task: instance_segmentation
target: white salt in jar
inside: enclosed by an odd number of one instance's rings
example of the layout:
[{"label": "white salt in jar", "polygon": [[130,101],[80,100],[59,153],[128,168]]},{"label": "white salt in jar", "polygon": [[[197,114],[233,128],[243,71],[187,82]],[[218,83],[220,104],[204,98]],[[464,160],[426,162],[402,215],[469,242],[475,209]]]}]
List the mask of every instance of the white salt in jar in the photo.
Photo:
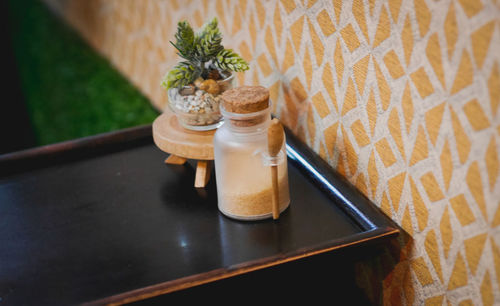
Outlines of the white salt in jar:
[{"label": "white salt in jar", "polygon": [[286,209],[290,204],[285,141],[277,157],[269,157],[267,150],[267,129],[271,120],[270,112],[269,93],[266,88],[259,86],[242,86],[225,92],[222,96],[221,112],[224,118],[224,124],[216,132],[214,138],[214,150],[218,203],[219,210],[225,215],[232,218],[242,220],[258,220],[272,217],[272,197],[273,193],[271,167],[276,164],[278,169],[279,208],[280,212]]}]

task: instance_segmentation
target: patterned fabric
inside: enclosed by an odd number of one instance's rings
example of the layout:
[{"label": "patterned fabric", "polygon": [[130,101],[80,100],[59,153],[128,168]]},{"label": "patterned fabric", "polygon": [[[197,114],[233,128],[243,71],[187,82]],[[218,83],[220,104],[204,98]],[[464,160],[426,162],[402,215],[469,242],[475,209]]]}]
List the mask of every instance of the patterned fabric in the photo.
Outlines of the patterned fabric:
[{"label": "patterned fabric", "polygon": [[385,304],[465,305],[500,304],[500,114],[500,0],[371,0],[329,1],[293,0],[249,1],[217,0],[211,1],[45,0],[88,38],[92,45],[106,56],[161,109],[167,101],[166,93],[159,85],[161,78],[178,59],[168,41],[172,39],[178,20],[186,19],[197,27],[214,15],[219,17],[226,47],[232,47],[251,63],[251,70],[238,76],[239,84],[261,84],[270,88],[275,113],[289,127],[403,228],[406,233],[383,256],[358,266],[357,279],[373,301]]}]

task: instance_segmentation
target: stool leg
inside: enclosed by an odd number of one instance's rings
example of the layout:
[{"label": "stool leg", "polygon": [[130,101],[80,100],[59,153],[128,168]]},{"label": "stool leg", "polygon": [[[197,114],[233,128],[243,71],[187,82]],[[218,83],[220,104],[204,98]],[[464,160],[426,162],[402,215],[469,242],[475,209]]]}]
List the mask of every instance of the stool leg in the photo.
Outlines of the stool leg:
[{"label": "stool leg", "polygon": [[196,175],[195,180],[194,187],[197,188],[202,188],[206,186],[209,180],[211,172],[212,165],[212,161],[208,160],[199,160],[197,163]]},{"label": "stool leg", "polygon": [[182,165],[188,160],[185,158],[181,157],[171,154],[165,161],[166,164],[173,164],[178,165]]}]

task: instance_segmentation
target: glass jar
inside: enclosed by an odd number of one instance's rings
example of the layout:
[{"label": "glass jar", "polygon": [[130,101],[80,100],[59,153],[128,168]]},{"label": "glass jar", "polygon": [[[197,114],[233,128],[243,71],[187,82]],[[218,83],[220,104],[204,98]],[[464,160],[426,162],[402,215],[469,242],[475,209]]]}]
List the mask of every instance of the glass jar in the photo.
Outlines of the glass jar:
[{"label": "glass jar", "polygon": [[222,116],[219,109],[220,99],[220,95],[227,90],[233,88],[234,76],[232,73],[230,76],[224,79],[216,81],[219,89],[218,94],[211,94],[200,89],[193,85],[185,86],[182,88],[172,88],[168,90],[168,95],[169,101],[168,106],[176,115],[181,125],[187,129],[200,131],[211,130],[215,129],[222,125]]},{"label": "glass jar", "polygon": [[245,113],[227,112],[222,102],[221,112],[224,118],[224,125],[217,130],[214,137],[214,149],[215,167],[219,210],[225,215],[232,218],[242,220],[258,220],[272,217],[272,199],[273,191],[271,166],[278,166],[279,211],[281,212],[287,208],[290,202],[288,180],[286,150],[284,141],[278,156],[270,157],[267,151],[267,129],[271,121],[269,101],[266,108],[255,112]]}]

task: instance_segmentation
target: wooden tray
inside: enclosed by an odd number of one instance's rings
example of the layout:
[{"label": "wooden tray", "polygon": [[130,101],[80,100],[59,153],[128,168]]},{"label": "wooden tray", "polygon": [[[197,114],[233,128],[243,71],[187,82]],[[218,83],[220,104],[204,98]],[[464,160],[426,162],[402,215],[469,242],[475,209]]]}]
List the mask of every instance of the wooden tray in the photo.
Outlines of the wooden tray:
[{"label": "wooden tray", "polygon": [[99,304],[132,302],[200,285],[305,258],[312,258],[324,253],[333,253],[361,246],[368,248],[384,243],[399,233],[397,227],[366,198],[291,134],[287,134],[291,204],[277,221],[241,222],[224,217],[217,209],[215,179],[211,180],[203,192],[193,187],[194,170],[191,164],[179,165],[163,165],[164,155],[152,142],[150,125],[0,156],[0,296],[5,305],[63,305],[84,303]]}]

